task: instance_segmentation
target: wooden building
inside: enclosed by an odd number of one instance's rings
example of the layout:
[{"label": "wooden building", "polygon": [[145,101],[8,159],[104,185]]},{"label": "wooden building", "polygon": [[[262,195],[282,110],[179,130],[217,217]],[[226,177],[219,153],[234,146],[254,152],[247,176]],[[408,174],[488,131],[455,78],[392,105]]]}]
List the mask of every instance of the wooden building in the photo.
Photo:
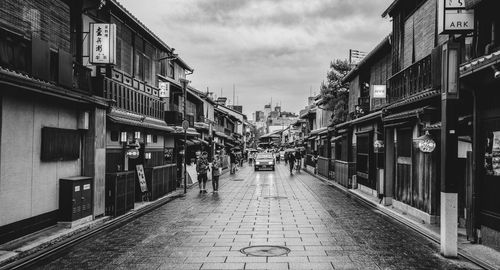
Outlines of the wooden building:
[{"label": "wooden building", "polygon": [[[72,5],[72,1],[47,0],[27,1],[0,1],[0,131],[1,135],[0,160],[0,243],[5,242],[55,224],[60,220],[60,197],[79,196],[79,200],[72,211],[77,214],[91,214],[86,219],[104,215],[105,143],[104,139],[107,102],[102,98],[93,95],[90,78],[90,70],[81,64],[77,57],[77,39],[72,33],[73,12],[78,12]],[[88,184],[74,193],[60,194],[60,179],[87,176],[89,180]]]},{"label": "wooden building", "polygon": [[[92,70],[92,79],[95,95],[108,99],[111,106],[107,113],[105,142],[106,168],[106,180],[115,182],[116,188],[110,187],[125,192],[127,197],[136,196],[126,201],[141,201],[146,193],[153,200],[175,189],[177,180],[174,136],[177,130],[166,122],[171,116],[168,112],[175,111],[177,117],[182,117],[183,91],[180,81],[186,78],[186,73],[193,71],[185,62],[174,53],[174,49],[168,46],[128,11],[116,1],[79,0],[71,2],[77,11],[71,27],[79,38],[76,54],[80,57],[83,64]],[[111,65],[95,64],[86,52],[93,49],[88,47],[87,37],[93,23],[108,23],[116,26],[115,64]],[[144,170],[147,186],[140,186],[137,171]],[[114,197],[107,197],[110,212],[117,213],[112,207],[118,207]],[[167,83],[166,95],[160,97],[160,83]],[[119,213],[127,212],[134,205],[129,203],[125,207],[121,204]]]},{"label": "wooden building", "polygon": [[[475,11],[476,29],[466,43],[471,45],[465,47],[463,53],[464,60],[459,69],[461,86],[460,99],[473,104],[473,116],[468,121],[473,122],[473,132],[471,138],[473,152],[466,153],[467,175],[465,186],[466,193],[464,203],[467,210],[465,218],[468,238],[475,241],[500,250],[500,204],[498,198],[498,192],[500,192],[500,106],[498,102],[500,98],[500,17],[498,13],[500,6],[499,1],[474,0],[476,1],[466,1],[467,8]],[[469,98],[471,94],[473,98]]]},{"label": "wooden building", "polygon": [[[349,82],[349,121],[337,129],[340,130],[348,128],[349,132],[341,134],[331,143],[338,146],[339,167],[346,162],[355,167],[353,175],[340,174],[343,178],[355,176],[355,181],[351,180],[351,187],[361,189],[374,196],[383,195],[384,175],[384,150],[383,146],[384,132],[382,121],[382,109],[386,104],[386,84],[391,72],[391,48],[389,35],[375,48],[352,70],[343,78],[343,82]],[[347,144],[347,139],[351,148],[343,151],[343,144]],[[350,159],[344,151],[351,151]],[[348,133],[352,137],[344,138]],[[338,170],[346,171],[345,167]],[[344,183],[350,182],[345,180],[340,181]]]},{"label": "wooden building", "polygon": [[427,132],[439,146],[440,140],[441,106],[441,56],[442,44],[448,40],[446,36],[437,35],[437,1],[433,0],[406,1],[395,1],[383,14],[391,17],[393,26],[391,48],[391,58],[392,64],[391,73],[388,83],[387,103],[383,117],[385,140],[385,182],[384,199],[386,204],[390,204],[418,218],[426,223],[436,223],[439,212],[440,162],[440,152],[438,147],[431,153],[422,153],[418,147],[418,139]]}]

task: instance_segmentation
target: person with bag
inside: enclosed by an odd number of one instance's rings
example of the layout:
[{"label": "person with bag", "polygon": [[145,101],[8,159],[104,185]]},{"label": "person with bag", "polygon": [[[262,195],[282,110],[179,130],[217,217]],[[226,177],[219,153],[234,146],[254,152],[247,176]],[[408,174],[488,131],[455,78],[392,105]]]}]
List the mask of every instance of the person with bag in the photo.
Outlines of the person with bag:
[{"label": "person with bag", "polygon": [[206,188],[206,183],[208,180],[207,171],[209,171],[210,170],[209,165],[208,158],[207,160],[208,155],[207,152],[203,152],[201,156],[197,159],[196,164],[196,169],[198,176],[198,180],[200,191],[200,193],[207,193]]},{"label": "person with bag", "polygon": [[294,152],[290,152],[288,158],[288,160],[290,168],[290,175],[293,175],[293,171],[295,163],[296,158]]},{"label": "person with bag", "polygon": [[216,155],[213,160],[212,167],[212,182],[213,192],[216,193],[218,192],[219,182],[219,177],[221,173],[221,166],[222,162],[221,157],[218,156],[220,155]]}]

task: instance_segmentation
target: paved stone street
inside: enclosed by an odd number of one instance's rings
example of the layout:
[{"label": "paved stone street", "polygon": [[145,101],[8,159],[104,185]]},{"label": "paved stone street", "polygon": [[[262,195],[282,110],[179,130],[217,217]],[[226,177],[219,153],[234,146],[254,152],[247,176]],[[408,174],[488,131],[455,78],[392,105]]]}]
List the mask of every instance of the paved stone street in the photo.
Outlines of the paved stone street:
[{"label": "paved stone street", "polygon": [[[186,198],[177,199],[138,219],[112,232],[90,239],[67,251],[65,255],[39,268],[47,269],[316,269],[478,269],[473,265],[462,260],[449,260],[440,256],[438,246],[414,232],[369,209],[304,172],[290,177],[282,162],[275,172],[255,172],[247,166],[235,176],[223,175],[219,194],[198,194],[198,188],[192,188]],[[256,257],[243,255],[239,249],[255,245],[274,245],[285,246],[291,250],[288,255],[273,257]]]}]

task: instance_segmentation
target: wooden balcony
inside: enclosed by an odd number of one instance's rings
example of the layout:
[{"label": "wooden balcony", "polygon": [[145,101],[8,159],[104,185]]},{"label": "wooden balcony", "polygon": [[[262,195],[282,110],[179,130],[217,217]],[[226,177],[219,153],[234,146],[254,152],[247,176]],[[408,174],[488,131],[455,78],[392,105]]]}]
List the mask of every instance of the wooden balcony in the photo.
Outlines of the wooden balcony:
[{"label": "wooden balcony", "polygon": [[132,87],[103,76],[99,76],[94,79],[96,94],[108,99],[114,100],[114,106],[121,109],[134,113],[164,120],[164,103],[160,98],[135,89]]},{"label": "wooden balcony", "polygon": [[436,77],[436,71],[440,69],[440,61],[434,61],[431,54],[403,70],[393,75],[389,80],[389,86],[387,95],[388,99],[388,103],[393,103],[420,92],[433,89],[433,82]]}]

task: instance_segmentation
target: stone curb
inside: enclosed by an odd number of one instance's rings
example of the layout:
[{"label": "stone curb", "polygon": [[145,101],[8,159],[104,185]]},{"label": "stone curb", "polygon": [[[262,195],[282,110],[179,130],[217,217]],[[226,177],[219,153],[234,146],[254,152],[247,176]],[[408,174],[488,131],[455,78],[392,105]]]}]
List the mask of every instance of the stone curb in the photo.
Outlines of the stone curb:
[{"label": "stone curb", "polygon": [[[427,229],[420,226],[416,223],[392,211],[386,207],[380,204],[375,203],[346,188],[331,180],[325,178],[319,175],[311,173],[307,170],[303,170],[312,176],[329,185],[343,192],[350,197],[370,207],[380,210],[384,214],[389,217],[410,228],[433,241],[439,244],[440,242],[440,237],[431,232]],[[458,255],[461,256],[470,261],[485,269],[492,270],[499,270],[496,267],[466,252],[459,247],[458,250]]]}]

